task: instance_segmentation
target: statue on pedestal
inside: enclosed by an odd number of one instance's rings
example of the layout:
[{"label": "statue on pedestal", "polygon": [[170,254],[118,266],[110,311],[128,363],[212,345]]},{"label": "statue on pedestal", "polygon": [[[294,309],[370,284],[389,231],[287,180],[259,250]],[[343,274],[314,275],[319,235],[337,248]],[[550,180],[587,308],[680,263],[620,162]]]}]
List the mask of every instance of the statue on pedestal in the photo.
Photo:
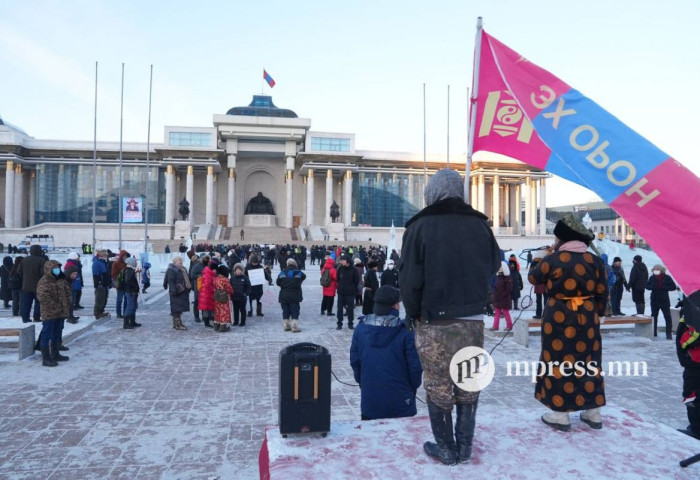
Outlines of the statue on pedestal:
[{"label": "statue on pedestal", "polygon": [[258,192],[257,196],[250,199],[246,207],[245,212],[246,215],[250,214],[265,215],[275,215],[274,209],[270,200],[261,193],[263,192]]},{"label": "statue on pedestal", "polygon": [[330,215],[332,222],[333,223],[337,223],[337,221],[340,216],[340,210],[338,205],[334,200],[333,203],[330,208]]},{"label": "statue on pedestal", "polygon": [[184,199],[179,203],[180,208],[179,209],[179,215],[180,213],[182,221],[188,220],[188,219],[190,212],[189,205],[190,205],[186,198],[182,198]]}]

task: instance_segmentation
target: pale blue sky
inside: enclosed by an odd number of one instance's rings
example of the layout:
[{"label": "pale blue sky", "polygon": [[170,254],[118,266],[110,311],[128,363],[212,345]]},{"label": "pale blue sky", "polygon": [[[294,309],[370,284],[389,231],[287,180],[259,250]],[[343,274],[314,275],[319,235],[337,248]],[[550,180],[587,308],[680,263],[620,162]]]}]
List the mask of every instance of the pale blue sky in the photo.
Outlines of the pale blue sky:
[{"label": "pale blue sky", "polygon": [[[423,82],[427,88],[428,153],[447,152],[447,84],[451,86],[450,123],[450,152],[453,163],[467,148],[467,90],[471,85],[476,16],[483,16],[486,31],[585,94],[696,173],[700,173],[696,141],[700,103],[700,0],[590,0],[583,2],[545,0],[375,1],[204,1],[44,1],[2,0],[0,7],[0,116],[37,138],[93,140],[94,61],[99,61],[98,140],[118,140],[121,62],[126,63],[124,141],[146,141],[149,64],[154,64],[152,142],[162,142],[164,125],[212,126],[212,114],[250,103],[253,94],[260,93],[263,67],[278,82],[274,89],[263,88],[279,107],[293,109],[299,116],[312,119],[312,130],[355,133],[357,149],[423,152]],[[551,182],[547,204],[557,205],[586,200],[594,195],[563,182]]]}]

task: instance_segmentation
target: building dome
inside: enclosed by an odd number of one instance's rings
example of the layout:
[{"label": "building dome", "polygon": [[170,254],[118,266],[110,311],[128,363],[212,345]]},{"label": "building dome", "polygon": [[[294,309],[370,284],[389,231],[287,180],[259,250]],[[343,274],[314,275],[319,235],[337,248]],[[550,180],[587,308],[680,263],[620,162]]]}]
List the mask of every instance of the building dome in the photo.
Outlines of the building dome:
[{"label": "building dome", "polygon": [[228,110],[227,115],[251,116],[270,117],[298,118],[297,114],[291,110],[287,109],[283,109],[276,107],[272,101],[272,97],[263,95],[254,95],[253,100],[250,105],[241,107],[235,107]]}]

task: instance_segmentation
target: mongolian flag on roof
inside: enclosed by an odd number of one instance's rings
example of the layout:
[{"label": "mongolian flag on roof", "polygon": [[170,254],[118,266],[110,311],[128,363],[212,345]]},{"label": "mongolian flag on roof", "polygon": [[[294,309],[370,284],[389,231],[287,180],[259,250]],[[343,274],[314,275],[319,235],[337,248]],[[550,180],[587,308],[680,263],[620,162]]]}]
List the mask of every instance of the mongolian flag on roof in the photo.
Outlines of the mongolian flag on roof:
[{"label": "mongolian flag on roof", "polygon": [[700,276],[688,256],[700,243],[700,179],[692,172],[648,141],[590,99],[547,71],[534,64],[481,29],[478,34],[475,60],[472,107],[477,109],[473,138],[474,151],[484,150],[509,156],[584,186],[596,193],[642,236],[661,258],[684,291],[688,294],[700,289]]},{"label": "mongolian flag on roof", "polygon": [[274,87],[276,82],[274,80],[266,71],[265,68],[263,72],[263,77],[268,84],[271,88]]}]

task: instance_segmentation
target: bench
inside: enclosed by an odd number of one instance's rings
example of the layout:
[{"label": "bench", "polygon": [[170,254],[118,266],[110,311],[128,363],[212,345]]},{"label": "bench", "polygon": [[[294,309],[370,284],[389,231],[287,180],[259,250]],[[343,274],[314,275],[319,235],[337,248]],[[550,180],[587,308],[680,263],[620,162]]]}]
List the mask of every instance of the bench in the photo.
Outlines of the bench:
[{"label": "bench", "polygon": [[36,340],[35,335],[35,324],[28,324],[20,327],[4,328],[0,328],[0,337],[18,337],[19,356],[19,360],[22,360],[34,354],[34,349]]},{"label": "bench", "polygon": [[[641,316],[616,316],[614,317],[607,317],[602,326],[611,325],[628,325],[633,324],[635,335],[653,339],[653,325],[651,317]],[[513,329],[515,342],[529,348],[529,328],[540,328],[542,324],[541,320],[525,319],[521,319],[514,323]]]}]

